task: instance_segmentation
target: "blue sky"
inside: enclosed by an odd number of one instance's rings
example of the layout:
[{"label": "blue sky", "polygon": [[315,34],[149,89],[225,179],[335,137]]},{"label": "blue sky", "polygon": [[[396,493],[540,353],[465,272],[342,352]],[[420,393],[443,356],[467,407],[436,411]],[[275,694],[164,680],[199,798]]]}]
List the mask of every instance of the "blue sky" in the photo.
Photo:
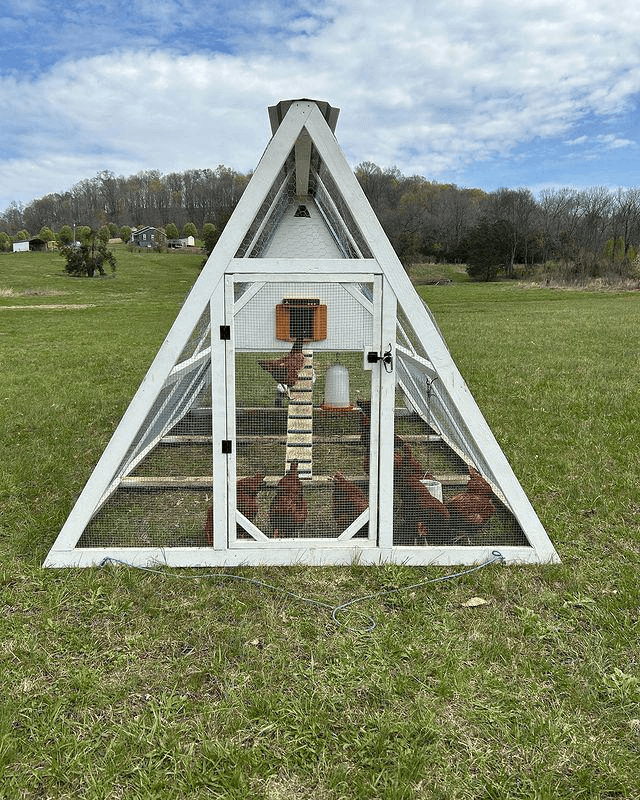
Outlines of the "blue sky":
[{"label": "blue sky", "polygon": [[48,193],[63,191],[105,169],[125,176],[151,168],[163,173],[224,165],[245,172],[255,167],[270,135],[266,107],[282,99],[312,97],[342,108],[336,134],[352,166],[366,160],[441,182],[485,189],[526,186],[536,193],[549,186],[638,186],[640,75],[640,4],[635,0],[505,0],[316,0],[311,4],[293,0],[203,1],[199,0],[64,0],[4,0],[0,33],[0,212],[13,201],[24,203]]}]

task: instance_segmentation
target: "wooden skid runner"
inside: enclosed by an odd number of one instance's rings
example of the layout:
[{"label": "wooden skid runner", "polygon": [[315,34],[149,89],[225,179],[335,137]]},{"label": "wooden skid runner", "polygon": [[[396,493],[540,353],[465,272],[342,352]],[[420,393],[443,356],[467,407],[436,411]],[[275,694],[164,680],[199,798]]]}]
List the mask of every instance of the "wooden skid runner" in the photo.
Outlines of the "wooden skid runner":
[{"label": "wooden skid runner", "polygon": [[291,462],[295,460],[298,462],[298,477],[303,480],[312,480],[312,455],[313,443],[312,439],[313,417],[313,350],[303,350],[304,360],[303,366],[299,373],[297,382],[291,389],[287,412],[287,438],[285,462],[285,473],[289,471]]}]

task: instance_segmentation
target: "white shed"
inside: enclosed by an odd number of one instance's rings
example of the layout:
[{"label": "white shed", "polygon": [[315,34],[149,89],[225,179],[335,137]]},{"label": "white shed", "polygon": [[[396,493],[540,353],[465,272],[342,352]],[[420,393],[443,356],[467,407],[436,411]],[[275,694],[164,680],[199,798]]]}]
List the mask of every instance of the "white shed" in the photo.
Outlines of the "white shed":
[{"label": "white shed", "polygon": [[28,240],[27,241],[13,242],[13,252],[28,252],[30,248],[30,244]]}]

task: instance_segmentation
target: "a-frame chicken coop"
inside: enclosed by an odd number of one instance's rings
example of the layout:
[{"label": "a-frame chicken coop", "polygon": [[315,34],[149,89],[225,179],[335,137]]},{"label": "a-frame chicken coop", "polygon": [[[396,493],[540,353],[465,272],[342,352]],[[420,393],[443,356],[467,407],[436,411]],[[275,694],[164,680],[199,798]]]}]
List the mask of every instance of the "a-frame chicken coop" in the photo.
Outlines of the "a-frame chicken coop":
[{"label": "a-frame chicken coop", "polygon": [[412,286],[333,135],[339,110],[322,101],[284,101],[269,109],[273,135],[243,195],[148,372],[47,557],[45,566],[88,566],[111,556],[135,564],[199,565],[330,564],[395,562],[410,564],[475,564],[498,549],[507,561],[557,561],[554,548],[457,369],[431,315]]}]

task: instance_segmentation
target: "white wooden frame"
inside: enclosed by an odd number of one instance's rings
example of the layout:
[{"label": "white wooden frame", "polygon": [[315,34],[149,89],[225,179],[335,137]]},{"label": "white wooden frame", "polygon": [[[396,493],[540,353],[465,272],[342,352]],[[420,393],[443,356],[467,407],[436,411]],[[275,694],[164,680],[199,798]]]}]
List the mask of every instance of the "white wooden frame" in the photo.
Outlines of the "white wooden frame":
[{"label": "white wooden frame", "polygon": [[[439,398],[460,416],[493,480],[527,537],[530,547],[499,547],[507,562],[557,562],[557,553],[454,363],[438,329],[411,284],[315,101],[294,101],[273,136],[220,239],[182,307],[170,331],[45,560],[46,567],[99,565],[105,558],[117,558],[135,564],[163,563],[172,566],[263,564],[345,564],[357,559],[363,565],[388,561],[411,564],[469,564],[486,560],[494,547],[398,547],[392,545],[392,517],[387,488],[392,478],[393,448],[392,425],[379,428],[379,470],[373,486],[379,497],[379,541],[376,547],[294,545],[288,548],[228,549],[227,535],[233,489],[228,472],[227,458],[218,453],[214,442],[227,437],[226,395],[222,394],[222,381],[212,380],[214,499],[214,546],[198,548],[77,548],[78,540],[112,483],[130,445],[151,408],[160,388],[189,366],[178,361],[196,322],[209,307],[213,332],[224,319],[224,275],[282,274],[287,281],[291,272],[302,272],[308,277],[331,276],[332,280],[379,274],[384,275],[381,339],[383,348],[390,344],[395,358],[396,301],[406,314],[438,377]],[[327,168],[374,258],[308,260],[234,258],[290,152],[304,153],[304,170],[309,168],[306,156],[309,139]],[[227,376],[232,366],[231,346],[211,336],[211,363],[224,365]],[[380,370],[379,396],[382,409],[395,390],[395,376]]]}]

